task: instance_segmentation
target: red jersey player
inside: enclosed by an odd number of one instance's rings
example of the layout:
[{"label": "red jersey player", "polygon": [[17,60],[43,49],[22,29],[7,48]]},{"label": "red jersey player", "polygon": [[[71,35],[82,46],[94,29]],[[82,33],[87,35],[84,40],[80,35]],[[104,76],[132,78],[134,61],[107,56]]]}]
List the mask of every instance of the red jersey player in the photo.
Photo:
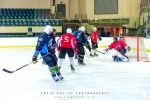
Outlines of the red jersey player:
[{"label": "red jersey player", "polygon": [[128,62],[129,60],[129,58],[125,55],[126,51],[130,51],[130,47],[129,46],[128,47],[126,43],[121,40],[117,40],[119,39],[116,37],[113,38],[113,43],[110,44],[112,45],[110,45],[105,49],[104,50],[106,53],[108,50],[115,49],[116,52],[115,53],[113,57],[113,60],[116,61],[121,61]]},{"label": "red jersey player", "polygon": [[[59,68],[61,68],[62,64],[62,63],[65,58],[66,53],[67,53],[69,58],[71,69],[72,72],[75,71],[74,66],[74,60],[73,62],[74,53],[76,50],[76,42],[74,36],[73,37],[71,28],[69,28],[65,31],[68,33],[62,35],[58,41],[57,42],[57,50],[60,50],[58,64]],[[61,47],[60,45],[61,43]]]},{"label": "red jersey player", "polygon": [[90,35],[92,46],[92,52],[91,52],[93,56],[98,56],[98,54],[96,54],[95,49],[99,48],[98,47],[98,40],[101,41],[102,40],[101,37],[99,37],[97,30],[96,26],[95,28],[94,26],[93,31]]}]

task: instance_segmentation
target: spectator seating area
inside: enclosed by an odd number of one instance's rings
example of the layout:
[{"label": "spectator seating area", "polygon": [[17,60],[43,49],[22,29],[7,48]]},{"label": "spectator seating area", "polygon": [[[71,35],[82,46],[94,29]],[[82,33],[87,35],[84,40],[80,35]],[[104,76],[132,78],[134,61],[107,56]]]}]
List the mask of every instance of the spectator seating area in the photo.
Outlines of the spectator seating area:
[{"label": "spectator seating area", "polygon": [[49,25],[56,26],[60,26],[60,25],[59,21],[55,19],[55,15],[53,13],[52,15],[50,9],[40,9],[24,8],[0,8],[0,26],[42,26]]},{"label": "spectator seating area", "polygon": [[60,26],[59,20],[54,19],[50,20],[52,19],[3,19],[1,20],[0,21],[0,26],[43,26],[47,25],[56,26]]}]

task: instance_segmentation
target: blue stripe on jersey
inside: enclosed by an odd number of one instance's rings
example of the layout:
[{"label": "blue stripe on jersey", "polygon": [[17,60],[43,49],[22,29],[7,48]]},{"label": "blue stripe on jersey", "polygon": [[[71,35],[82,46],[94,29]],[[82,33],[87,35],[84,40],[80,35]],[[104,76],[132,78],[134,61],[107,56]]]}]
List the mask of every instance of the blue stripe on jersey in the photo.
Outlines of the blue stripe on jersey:
[{"label": "blue stripe on jersey", "polygon": [[41,52],[42,53],[48,53],[48,50],[46,44],[42,47]]}]

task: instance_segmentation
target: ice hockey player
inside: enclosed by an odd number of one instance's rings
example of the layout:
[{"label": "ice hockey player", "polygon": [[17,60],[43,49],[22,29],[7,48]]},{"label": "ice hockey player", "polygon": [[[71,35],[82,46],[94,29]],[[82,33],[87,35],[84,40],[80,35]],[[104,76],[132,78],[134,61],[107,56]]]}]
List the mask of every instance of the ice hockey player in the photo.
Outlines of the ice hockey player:
[{"label": "ice hockey player", "polygon": [[39,54],[40,53],[43,58],[45,62],[48,66],[49,68],[49,72],[50,70],[53,79],[57,82],[60,80],[58,79],[63,80],[63,78],[57,65],[57,58],[55,54],[56,41],[55,41],[53,33],[53,29],[50,25],[46,25],[48,26],[45,26],[44,31],[44,33],[39,36],[37,42],[36,49],[35,47],[35,52],[32,58],[33,63],[36,64],[37,62],[37,58]]},{"label": "ice hockey player", "polygon": [[113,43],[110,44],[112,45],[109,45],[105,50],[104,48],[104,52],[107,52],[112,49],[115,49],[115,53],[112,57],[114,62],[115,61],[119,61],[128,62],[129,60],[129,58],[125,55],[126,51],[130,51],[130,47],[129,46],[128,47],[126,43],[121,40],[117,40],[119,39],[116,37],[113,38]]},{"label": "ice hockey player", "polygon": [[[56,41],[56,29],[53,29],[53,33],[55,41]],[[46,65],[45,61],[43,59],[42,64]]]},{"label": "ice hockey player", "polygon": [[97,52],[96,54],[96,50],[98,47],[98,42],[102,40],[101,36],[100,38],[97,31],[97,28],[95,27],[94,26],[93,31],[90,35],[92,46],[92,55],[94,56],[98,56]]},{"label": "ice hockey player", "polygon": [[85,28],[86,27],[82,26],[80,27],[80,31],[78,31],[76,37],[75,36],[76,40],[77,52],[77,57],[79,65],[85,65],[84,60],[83,62],[84,59],[85,51],[83,46],[87,46],[87,42],[86,44],[87,38],[84,36],[86,36],[85,33]]},{"label": "ice hockey player", "polygon": [[[76,41],[73,35],[72,36],[72,32],[71,28],[67,28],[66,33],[67,34],[63,34],[57,42],[57,49],[59,52],[58,64],[59,68],[60,69],[62,65],[64,58],[65,60],[66,53],[67,53],[69,58],[71,70],[73,73],[75,71],[74,64],[74,59],[73,61],[74,53],[75,52],[77,51],[76,45]],[[60,46],[61,43],[61,48]]]}]

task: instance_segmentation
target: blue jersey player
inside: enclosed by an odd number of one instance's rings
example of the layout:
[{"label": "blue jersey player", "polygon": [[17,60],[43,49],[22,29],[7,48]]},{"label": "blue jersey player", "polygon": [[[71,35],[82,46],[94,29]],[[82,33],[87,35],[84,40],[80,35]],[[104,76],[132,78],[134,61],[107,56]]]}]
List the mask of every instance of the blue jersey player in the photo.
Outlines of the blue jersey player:
[{"label": "blue jersey player", "polygon": [[80,27],[80,31],[77,32],[75,37],[76,39],[77,44],[76,42],[77,52],[77,57],[79,65],[85,65],[84,60],[83,62],[84,59],[85,51],[83,46],[87,46],[87,35],[85,33],[85,28],[86,27],[82,26]]},{"label": "blue jersey player", "polygon": [[37,62],[37,58],[40,53],[42,57],[43,56],[44,56],[43,59],[48,66],[49,67],[49,71],[51,72],[52,77],[56,82],[59,81],[60,78],[62,80],[63,78],[57,65],[57,58],[55,54],[56,41],[55,41],[53,33],[53,29],[50,25],[46,25],[48,26],[45,26],[43,34],[41,34],[38,38],[37,44],[35,50],[35,52],[32,59],[33,63],[36,64]]}]

